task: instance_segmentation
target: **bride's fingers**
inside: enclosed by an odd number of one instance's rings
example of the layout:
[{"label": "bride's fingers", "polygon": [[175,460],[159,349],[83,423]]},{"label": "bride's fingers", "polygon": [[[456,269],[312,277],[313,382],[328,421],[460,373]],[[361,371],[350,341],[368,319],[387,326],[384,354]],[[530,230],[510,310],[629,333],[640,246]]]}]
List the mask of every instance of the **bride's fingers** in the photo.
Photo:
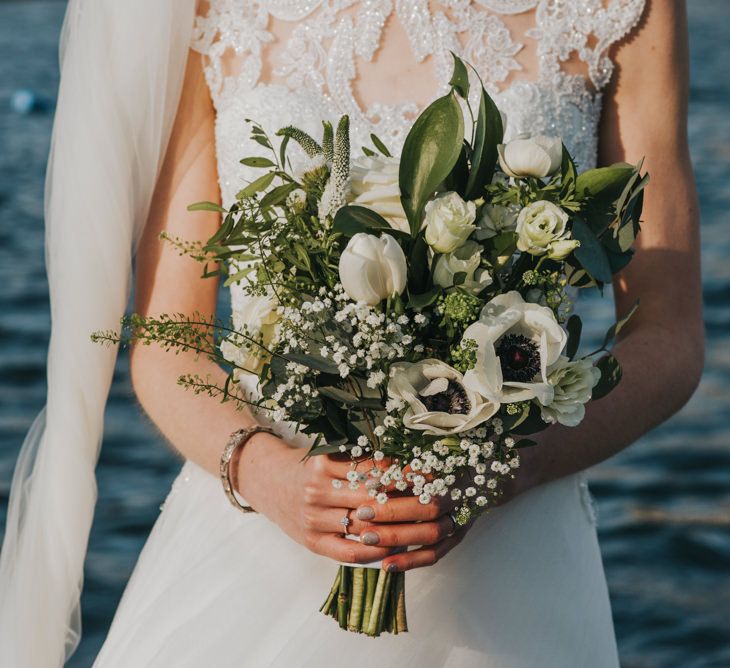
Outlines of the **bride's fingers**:
[{"label": "bride's fingers", "polygon": [[453,534],[457,528],[455,521],[447,514],[441,516],[437,520],[403,524],[375,524],[367,527],[359,532],[361,542],[367,545],[376,545],[394,547],[398,546],[425,545],[432,545],[438,543]]},{"label": "bride's fingers", "polygon": [[433,545],[425,546],[415,550],[400,553],[383,560],[382,567],[390,572],[399,572],[421,567],[433,565],[446,555],[450,551],[460,543],[467,531],[467,527],[462,527],[450,536]]},{"label": "bride's fingers", "polygon": [[380,504],[371,499],[369,499],[357,508],[356,515],[358,519],[380,523],[393,523],[434,520],[448,512],[455,506],[449,497],[434,497],[426,504],[421,503],[418,497],[413,496],[391,497],[386,503]]},{"label": "bride's fingers", "polygon": [[323,533],[313,540],[312,545],[308,545],[309,549],[316,553],[342,562],[364,564],[382,559],[391,554],[391,549],[386,547],[380,547],[368,546],[353,540],[330,533]]},{"label": "bride's fingers", "polygon": [[[371,523],[356,519],[354,508],[339,508],[315,508],[312,512],[305,515],[305,528],[309,530],[323,533],[346,534],[344,533],[358,535],[369,527]],[[345,517],[350,522],[346,525],[342,522]]]}]

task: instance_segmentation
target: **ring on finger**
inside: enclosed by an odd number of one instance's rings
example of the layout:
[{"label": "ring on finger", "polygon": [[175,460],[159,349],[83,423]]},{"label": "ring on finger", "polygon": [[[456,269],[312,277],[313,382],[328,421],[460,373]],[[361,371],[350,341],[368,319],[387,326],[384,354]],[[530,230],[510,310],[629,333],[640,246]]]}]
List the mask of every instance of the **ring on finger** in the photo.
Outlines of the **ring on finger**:
[{"label": "ring on finger", "polygon": [[452,524],[451,530],[447,533],[447,537],[452,536],[456,531],[459,526],[459,524],[453,511],[448,513],[447,512],[447,517],[451,520]]},{"label": "ring on finger", "polygon": [[351,524],[351,520],[349,516],[351,509],[348,509],[343,517],[339,520],[340,525],[342,525],[343,529],[343,533],[346,537],[348,534],[348,528]]}]

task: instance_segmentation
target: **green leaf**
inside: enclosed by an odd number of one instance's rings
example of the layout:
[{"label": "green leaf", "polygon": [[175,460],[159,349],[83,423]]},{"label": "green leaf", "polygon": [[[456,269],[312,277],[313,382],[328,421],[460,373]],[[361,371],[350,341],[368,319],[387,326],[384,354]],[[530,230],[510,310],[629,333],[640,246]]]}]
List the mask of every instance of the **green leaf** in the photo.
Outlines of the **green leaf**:
[{"label": "green leaf", "polygon": [[280,144],[279,151],[279,155],[282,169],[286,169],[286,153],[290,137],[289,135],[285,135],[282,140]]},{"label": "green leaf", "polygon": [[574,251],[574,255],[584,269],[595,279],[606,284],[612,280],[612,272],[605,249],[593,231],[582,218],[574,218],[572,229],[572,236],[580,241],[580,245]]},{"label": "green leaf", "polygon": [[639,306],[639,300],[637,300],[627,314],[608,329],[605,336],[601,347],[605,349],[608,345],[612,343],[637,310]]},{"label": "green leaf", "polygon": [[575,192],[576,188],[577,172],[574,161],[563,143],[562,150],[561,177],[562,181],[562,188],[561,195],[564,200],[572,196]]},{"label": "green leaf", "polygon": [[471,168],[467,182],[465,197],[469,199],[473,199],[481,195],[485,186],[490,185],[498,157],[497,146],[502,142],[504,130],[500,113],[493,100],[482,86],[476,124],[473,152],[471,158]]},{"label": "green leaf", "polygon": [[326,386],[324,387],[319,387],[318,392],[322,395],[328,398],[343,404],[350,405],[356,404],[358,401],[358,397],[351,393],[336,387],[330,386]]},{"label": "green leaf", "polygon": [[332,228],[333,232],[342,234],[347,237],[351,237],[360,232],[367,232],[372,233],[373,231],[386,230],[390,231],[392,229],[387,220],[375,211],[359,205],[347,205],[340,208],[335,215]]},{"label": "green leaf", "polygon": [[509,232],[504,232],[486,241],[485,243],[490,243],[494,250],[495,256],[512,255],[516,249],[516,244],[517,236],[514,232],[508,231]]},{"label": "green leaf", "polygon": [[440,293],[439,288],[433,288],[425,293],[415,294],[409,293],[408,299],[408,303],[411,308],[415,310],[420,310],[429,306],[434,302]]},{"label": "green leaf", "polygon": [[469,173],[469,164],[467,156],[468,143],[464,140],[459,157],[454,167],[444,181],[444,189],[457,192],[461,197],[465,197],[465,191]]},{"label": "green leaf", "polygon": [[298,184],[294,183],[288,183],[275,187],[270,191],[260,200],[260,205],[261,209],[272,206],[275,206],[284,202],[289,194],[294,190],[298,188]]},{"label": "green leaf", "polygon": [[274,167],[276,166],[274,162],[267,158],[261,157],[248,157],[241,160],[240,161],[241,164],[251,167]]},{"label": "green leaf", "polygon": [[414,294],[424,293],[428,291],[430,287],[430,271],[428,258],[429,248],[422,234],[419,234],[410,252],[408,266],[408,279],[409,293]]},{"label": "green leaf", "polygon": [[523,438],[517,441],[513,447],[516,448],[532,447],[538,444],[537,442],[531,439]]},{"label": "green leaf", "polygon": [[275,172],[270,172],[256,179],[239,192],[236,196],[237,199],[242,199],[253,196],[257,192],[264,190],[271,184],[275,176]]},{"label": "green leaf", "polygon": [[220,205],[216,203],[207,201],[202,201],[204,202],[199,202],[188,205],[187,210],[192,212],[197,211],[213,211],[221,213],[227,213],[227,210]]},{"label": "green leaf", "polygon": [[599,359],[595,366],[600,370],[601,376],[597,384],[593,389],[592,394],[592,400],[597,400],[602,398],[609,394],[618,384],[622,377],[622,372],[620,364],[615,356],[609,353]]},{"label": "green leaf", "polygon": [[391,153],[390,153],[385,145],[375,133],[371,133],[370,137],[374,145],[383,156],[387,157],[391,157]]},{"label": "green leaf", "polygon": [[424,205],[452,170],[458,159],[464,136],[464,123],[461,108],[454,94],[451,93],[434,101],[416,120],[406,138],[401,156],[399,175],[399,182],[402,203],[410,224],[412,236],[416,236],[420,230]]},{"label": "green leaf", "polygon": [[463,99],[467,100],[468,98],[470,86],[467,67],[461,59],[452,52],[451,54],[453,58],[454,62],[453,72],[450,80],[449,85],[455,88],[457,92]]},{"label": "green leaf", "polygon": [[581,318],[575,314],[570,316],[566,324],[566,329],[568,333],[568,339],[565,350],[567,357],[572,360],[575,356],[579,347],[582,330],[582,323]]},{"label": "green leaf", "polygon": [[284,356],[286,360],[295,362],[303,365],[310,369],[319,371],[330,374],[336,375],[339,373],[337,365],[335,363],[318,356],[302,353],[291,352]]},{"label": "green leaf", "polygon": [[549,426],[542,418],[540,409],[533,403],[531,404],[526,418],[510,430],[510,433],[517,435],[528,435],[536,433],[545,429]]},{"label": "green leaf", "polygon": [[576,180],[576,192],[581,199],[590,196],[606,201],[614,201],[619,197],[634,173],[634,167],[624,163],[619,163],[611,166],[592,169],[581,173]]},{"label": "green leaf", "polygon": [[370,157],[377,155],[377,153],[371,149],[363,145],[362,150],[365,156]]}]

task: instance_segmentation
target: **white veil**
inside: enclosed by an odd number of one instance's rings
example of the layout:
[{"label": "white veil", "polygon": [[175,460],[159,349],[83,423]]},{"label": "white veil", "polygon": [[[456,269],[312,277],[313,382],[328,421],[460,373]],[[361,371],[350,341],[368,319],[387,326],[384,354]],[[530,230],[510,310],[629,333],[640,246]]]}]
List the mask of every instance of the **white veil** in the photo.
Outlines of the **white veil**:
[{"label": "white veil", "polygon": [[117,351],[90,342],[91,331],[117,328],[128,299],[131,257],[142,229],[179,100],[195,11],[196,0],[69,0],[61,38],[61,79],[46,181],[45,205],[47,270],[50,289],[52,327],[47,370],[48,390],[46,407],[36,419],[25,440],[15,470],[0,564],[0,665],[10,668],[49,668],[62,665],[78,646],[81,630],[79,601],[82,586],[84,558],[96,499],[95,469],[102,437],[104,411]]}]

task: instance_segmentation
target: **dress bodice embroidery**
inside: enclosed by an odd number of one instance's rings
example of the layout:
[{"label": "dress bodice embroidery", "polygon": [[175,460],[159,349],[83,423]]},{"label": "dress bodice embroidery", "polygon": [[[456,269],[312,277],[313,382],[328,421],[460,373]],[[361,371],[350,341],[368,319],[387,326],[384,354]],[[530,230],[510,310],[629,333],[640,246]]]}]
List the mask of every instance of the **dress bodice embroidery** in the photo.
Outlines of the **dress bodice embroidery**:
[{"label": "dress bodice embroidery", "polygon": [[[439,95],[447,90],[452,66],[451,50],[473,65],[507,119],[507,137],[526,132],[561,135],[582,169],[595,166],[602,90],[614,71],[608,49],[638,24],[646,0],[380,0],[209,0],[206,11],[196,19],[193,47],[206,56],[206,76],[217,111],[218,168],[224,203],[228,203],[252,173],[238,162],[243,155],[256,155],[261,148],[251,142],[244,118],[255,119],[271,132],[291,122],[317,135],[321,132],[320,121],[349,113],[354,148],[367,143],[373,131],[397,152],[415,115],[422,109],[414,103],[360,105],[353,91],[357,59],[372,61],[381,45],[385,23],[393,14],[407,33],[409,48],[418,63],[431,57]],[[272,60],[271,67],[281,84],[262,81],[264,54],[276,39],[269,26],[274,19],[293,23],[291,34]],[[523,68],[518,56],[529,46],[537,57],[536,80],[508,80]],[[510,17],[530,12],[532,26],[517,37],[507,24]],[[567,72],[563,64],[571,57],[582,62],[585,73]],[[227,73],[223,62],[232,54],[240,65],[234,74]]]}]

